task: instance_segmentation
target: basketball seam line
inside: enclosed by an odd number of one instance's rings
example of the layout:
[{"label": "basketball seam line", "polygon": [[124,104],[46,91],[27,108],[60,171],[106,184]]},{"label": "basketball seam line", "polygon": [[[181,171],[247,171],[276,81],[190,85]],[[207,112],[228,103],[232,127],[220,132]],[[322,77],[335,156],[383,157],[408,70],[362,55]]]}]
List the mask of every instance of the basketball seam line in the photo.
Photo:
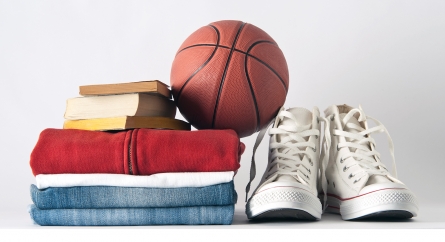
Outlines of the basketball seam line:
[{"label": "basketball seam line", "polygon": [[[187,49],[193,48],[193,47],[210,46],[208,47],[217,46],[214,44],[198,44],[194,45],[191,45],[182,49],[181,50],[177,52],[176,56],[181,52]],[[275,43],[270,41],[263,40],[259,40],[262,41],[269,43],[278,47],[279,46]],[[248,53],[241,50],[235,48],[234,51],[240,52],[241,53],[246,54]],[[227,46],[221,45],[219,45],[220,48],[230,49],[232,48]]]},{"label": "basketball seam line", "polygon": [[175,100],[176,103],[178,103],[180,96],[184,88],[194,76],[208,64],[215,54],[219,46],[220,39],[220,35],[219,31],[215,26],[211,25],[208,26],[212,27],[216,32],[217,36],[217,44],[213,46],[215,46],[215,48],[209,58],[197,69],[195,71],[185,82],[178,93],[177,97]]},{"label": "basketball seam line", "polygon": [[226,76],[229,64],[235,48],[236,43],[241,32],[246,23],[244,21],[239,28],[237,33],[234,39],[231,50],[228,57],[226,64],[221,81],[218,94],[215,105],[212,122],[212,126],[210,127],[214,128],[215,121],[216,117],[217,110],[222,90]]},{"label": "basketball seam line", "polygon": [[[207,46],[211,47],[213,46],[217,46],[214,44],[195,44],[197,45],[192,45],[184,48],[178,51],[175,56],[176,56],[183,51],[194,47]],[[230,47],[219,45],[219,47],[230,49]],[[210,24],[209,26],[211,26]]]},{"label": "basketball seam line", "polygon": [[248,61],[248,54],[252,48],[260,42],[260,41],[253,43],[248,49],[245,55],[245,72],[248,84],[249,84],[250,89],[251,93],[255,108],[257,118],[257,122],[254,132],[256,132],[260,126],[261,121],[260,119],[260,115],[256,98],[255,94],[250,78],[248,71],[247,65]]},{"label": "basketball seam line", "polygon": [[278,73],[271,67],[266,63],[260,59],[255,56],[248,54],[246,54],[250,57],[251,57],[256,60],[260,63],[264,65],[265,66],[277,76],[281,82],[285,90],[285,91],[287,95],[288,89],[288,88],[285,83],[284,81]]},{"label": "basketball seam line", "polygon": [[[266,63],[257,57],[241,50],[235,48],[234,51],[247,55],[255,59],[265,66],[275,74],[280,80],[285,88],[286,94],[288,91],[287,86],[284,81],[282,77],[270,66]],[[176,53],[178,54],[184,50],[195,47],[208,46],[216,46],[213,44],[196,44],[198,45],[193,45],[186,47]],[[220,48],[230,49],[230,47],[221,45],[217,46]],[[262,40],[268,43],[278,46],[276,43],[268,41]]]}]

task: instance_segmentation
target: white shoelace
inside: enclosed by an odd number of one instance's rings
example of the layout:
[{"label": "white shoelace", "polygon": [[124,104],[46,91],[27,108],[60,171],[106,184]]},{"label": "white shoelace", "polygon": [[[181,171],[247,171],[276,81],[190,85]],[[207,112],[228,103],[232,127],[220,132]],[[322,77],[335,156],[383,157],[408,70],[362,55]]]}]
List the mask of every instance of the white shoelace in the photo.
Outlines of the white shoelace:
[{"label": "white shoelace", "polygon": [[[344,171],[355,165],[359,165],[364,168],[350,174],[349,178],[355,177],[354,179],[354,183],[358,182],[363,177],[367,174],[373,174],[386,176],[390,176],[392,179],[397,180],[396,166],[395,162],[393,142],[387,130],[380,121],[365,115],[361,109],[351,109],[342,120],[344,127],[346,127],[350,130],[355,130],[359,133],[353,133],[336,129],[335,128],[332,135],[336,135],[351,139],[349,142],[339,142],[337,149],[345,147],[356,149],[355,152],[350,152],[346,155],[342,157],[340,162],[345,162],[345,166]],[[385,166],[381,161],[380,157],[380,153],[375,150],[375,140],[369,135],[377,132],[385,132],[387,136],[389,145],[389,149],[392,159],[393,170],[392,175],[390,174]],[[347,122],[357,113],[359,113],[358,121],[361,122],[369,119],[374,121],[377,125],[376,127],[365,129],[360,126],[350,122]],[[349,157],[353,157],[356,162],[346,162]],[[327,117],[332,118],[334,114]]]},{"label": "white shoelace", "polygon": [[[271,142],[269,147],[272,152],[270,155],[271,164],[267,167],[276,167],[276,169],[271,169],[266,172],[266,181],[274,179],[279,175],[291,175],[298,181],[303,184],[307,185],[311,182],[308,173],[311,173],[311,168],[304,164],[303,159],[304,155],[308,157],[310,165],[313,165],[313,162],[317,162],[312,152],[307,152],[305,148],[309,147],[315,150],[316,146],[314,142],[309,142],[304,138],[311,136],[320,136],[320,131],[316,129],[309,129],[311,124],[297,127],[293,125],[286,125],[280,124],[280,127],[274,127],[270,129],[269,134],[270,136],[277,135],[281,135],[281,139],[280,142]],[[251,163],[250,176],[250,180],[246,187],[246,202],[250,189],[251,183],[254,179],[256,174],[255,155],[256,151],[264,136],[268,128],[275,120],[274,118],[271,123],[261,130],[258,135],[254,147]],[[285,117],[290,119],[296,121],[295,116],[282,108],[277,117],[282,121]],[[326,124],[329,124],[325,118],[317,117]],[[326,161],[323,163],[327,163],[327,157],[325,157]],[[330,136],[329,138],[329,146],[330,144]],[[329,127],[327,131],[329,134]]]},{"label": "white shoelace", "polygon": [[[276,169],[270,169],[267,173],[266,177],[274,179],[277,175],[289,175],[294,176],[297,181],[308,186],[310,182],[308,173],[311,173],[311,168],[304,164],[303,160],[303,156],[307,156],[311,167],[316,158],[311,152],[307,152],[306,149],[308,147],[314,150],[316,149],[316,143],[306,141],[306,137],[315,136],[320,136],[320,131],[316,129],[309,129],[312,124],[297,127],[293,125],[285,125],[281,124],[279,128],[272,128],[268,131],[270,136],[277,135],[281,135],[281,139],[280,142],[271,142],[269,148],[272,150],[270,159],[272,161],[269,165],[269,167],[276,167]],[[295,121],[295,116],[291,113],[283,110],[278,117],[281,118],[286,117]]]},{"label": "white shoelace", "polygon": [[321,153],[320,155],[321,183],[323,194],[324,194],[323,199],[323,207],[322,205],[323,210],[325,210],[327,206],[327,184],[326,171],[329,160],[330,149],[331,143],[330,124],[328,119],[320,117],[325,126],[324,133],[324,137],[322,143]]}]

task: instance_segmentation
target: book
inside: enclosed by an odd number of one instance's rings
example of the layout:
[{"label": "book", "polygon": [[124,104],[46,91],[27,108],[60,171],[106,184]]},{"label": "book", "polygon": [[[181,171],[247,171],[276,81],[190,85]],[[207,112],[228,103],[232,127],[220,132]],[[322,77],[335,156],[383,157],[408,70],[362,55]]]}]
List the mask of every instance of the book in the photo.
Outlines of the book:
[{"label": "book", "polygon": [[170,99],[171,97],[171,93],[167,85],[157,80],[152,80],[150,81],[145,81],[124,83],[110,84],[89,85],[81,86],[79,88],[79,94],[83,96],[104,95],[116,94],[135,93],[157,93],[162,95]]},{"label": "book", "polygon": [[125,116],[140,116],[165,117],[174,118],[176,113],[176,107],[173,101],[161,95],[157,94],[132,93],[130,94],[107,95],[101,96],[92,96],[72,98],[67,100],[66,111],[64,117],[69,120],[89,119],[100,118],[105,118]]},{"label": "book", "polygon": [[92,130],[97,131],[116,130],[120,130],[140,128],[160,129],[183,130],[190,130],[191,128],[190,124],[181,120],[163,117],[149,117],[127,116],[122,117],[104,118],[95,119],[77,120],[65,120],[63,127],[65,129],[71,129]]}]

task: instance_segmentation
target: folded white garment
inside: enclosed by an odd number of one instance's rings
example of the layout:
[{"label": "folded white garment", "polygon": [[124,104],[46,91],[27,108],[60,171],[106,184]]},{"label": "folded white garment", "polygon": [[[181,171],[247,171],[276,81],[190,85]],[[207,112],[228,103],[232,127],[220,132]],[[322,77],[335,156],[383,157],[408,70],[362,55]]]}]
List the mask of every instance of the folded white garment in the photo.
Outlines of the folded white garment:
[{"label": "folded white garment", "polygon": [[213,185],[232,181],[234,176],[234,171],[228,171],[226,172],[196,172],[174,173],[160,173],[147,176],[137,175],[115,174],[40,174],[36,176],[36,186],[40,189],[44,189],[50,187],[63,187],[86,186],[110,186],[133,187],[145,187],[168,188],[191,187],[200,187]]}]

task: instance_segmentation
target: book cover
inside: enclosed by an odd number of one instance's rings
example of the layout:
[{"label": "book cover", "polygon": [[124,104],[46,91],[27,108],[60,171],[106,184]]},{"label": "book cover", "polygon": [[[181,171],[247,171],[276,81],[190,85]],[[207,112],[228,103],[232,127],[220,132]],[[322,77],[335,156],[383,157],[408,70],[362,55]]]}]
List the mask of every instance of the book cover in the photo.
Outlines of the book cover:
[{"label": "book cover", "polygon": [[161,82],[158,80],[152,80],[148,81],[132,82],[125,83],[107,84],[89,85],[79,86],[79,94],[83,96],[102,95],[120,94],[131,93],[157,93],[162,95],[170,99],[171,97],[171,93],[168,87],[165,83]]}]

